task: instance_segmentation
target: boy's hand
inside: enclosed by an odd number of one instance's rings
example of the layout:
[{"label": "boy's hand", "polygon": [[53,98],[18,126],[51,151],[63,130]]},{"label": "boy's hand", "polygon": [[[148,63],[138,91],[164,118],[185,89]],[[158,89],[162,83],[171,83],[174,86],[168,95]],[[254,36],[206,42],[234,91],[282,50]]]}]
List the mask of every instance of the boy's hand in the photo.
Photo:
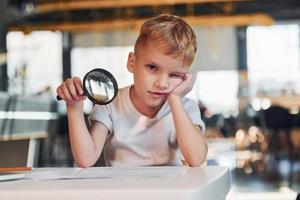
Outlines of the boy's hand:
[{"label": "boy's hand", "polygon": [[198,74],[194,73],[192,74],[186,73],[184,77],[183,76],[183,81],[177,86],[175,87],[171,93],[171,94],[182,97],[186,95],[186,94],[192,90],[194,83],[196,79],[196,75]]},{"label": "boy's hand", "polygon": [[84,95],[82,84],[80,78],[76,77],[68,79],[61,84],[56,90],[58,95],[66,102],[68,106],[76,107],[81,106],[83,106],[83,100],[87,99],[86,98]]}]

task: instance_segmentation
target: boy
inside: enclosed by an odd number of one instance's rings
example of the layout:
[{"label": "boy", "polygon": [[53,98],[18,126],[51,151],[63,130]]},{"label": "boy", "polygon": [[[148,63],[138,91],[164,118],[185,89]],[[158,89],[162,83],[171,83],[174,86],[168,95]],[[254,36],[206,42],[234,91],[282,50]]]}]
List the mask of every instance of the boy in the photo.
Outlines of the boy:
[{"label": "boy", "polygon": [[203,135],[204,127],[198,106],[194,101],[184,97],[192,88],[196,77],[187,73],[194,58],[197,48],[196,35],[187,23],[177,16],[164,14],[148,20],[142,25],[139,36],[134,47],[134,52],[129,52],[127,67],[134,77],[134,84],[119,90],[117,97],[110,104],[103,106],[95,105],[89,118],[91,122],[91,129],[87,129],[84,119],[83,110],[83,91],[81,81],[78,77],[67,80],[57,88],[58,95],[66,101],[69,124],[69,130],[71,146],[74,158],[77,164],[82,167],[89,167],[94,165],[103,150],[106,166],[134,166],[157,165],[179,165],[182,157],[189,166],[199,166],[206,160],[207,146]]}]

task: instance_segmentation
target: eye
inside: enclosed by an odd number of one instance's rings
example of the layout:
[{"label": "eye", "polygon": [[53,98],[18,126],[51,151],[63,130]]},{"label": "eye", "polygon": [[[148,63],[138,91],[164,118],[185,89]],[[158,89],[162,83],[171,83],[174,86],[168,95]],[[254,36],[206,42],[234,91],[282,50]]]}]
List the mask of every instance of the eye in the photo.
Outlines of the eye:
[{"label": "eye", "polygon": [[179,74],[170,74],[170,77],[173,78],[179,79],[183,79],[183,75]]},{"label": "eye", "polygon": [[157,69],[158,68],[154,65],[149,64],[147,65],[146,65],[148,69],[148,70],[152,71],[156,71]]}]

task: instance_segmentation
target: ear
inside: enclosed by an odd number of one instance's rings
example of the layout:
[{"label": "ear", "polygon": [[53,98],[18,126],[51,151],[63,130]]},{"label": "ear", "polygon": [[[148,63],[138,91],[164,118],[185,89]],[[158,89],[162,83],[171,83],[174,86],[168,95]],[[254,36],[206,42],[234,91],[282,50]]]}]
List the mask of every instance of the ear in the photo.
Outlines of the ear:
[{"label": "ear", "polygon": [[136,58],[133,52],[130,52],[128,56],[127,67],[128,71],[132,73],[133,73],[134,68],[135,64]]}]

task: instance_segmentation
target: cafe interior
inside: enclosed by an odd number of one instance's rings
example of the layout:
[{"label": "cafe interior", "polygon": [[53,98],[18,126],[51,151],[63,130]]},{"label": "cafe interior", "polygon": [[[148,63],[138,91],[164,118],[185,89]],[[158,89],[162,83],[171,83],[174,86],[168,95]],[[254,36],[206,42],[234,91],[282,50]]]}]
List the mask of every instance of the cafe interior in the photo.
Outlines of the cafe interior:
[{"label": "cafe interior", "polygon": [[[65,79],[76,76],[82,78],[89,71],[95,68],[103,68],[113,74],[120,88],[133,83],[133,77],[127,70],[126,65],[128,54],[132,50],[141,24],[148,18],[164,13],[176,14],[186,20],[197,33],[198,51],[192,67],[197,76],[193,89],[187,96],[198,103],[206,129],[205,136],[208,146],[208,153],[205,165],[227,166],[231,171],[231,188],[227,200],[248,199],[295,199],[300,188],[300,1],[292,0],[132,0],[2,0],[0,6],[0,167],[28,166],[33,167],[72,167],[76,166],[71,153],[65,102],[56,100],[56,89]],[[87,117],[93,106],[92,101],[86,100],[84,104],[84,112]],[[103,160],[101,156],[95,166],[103,166]]]}]

